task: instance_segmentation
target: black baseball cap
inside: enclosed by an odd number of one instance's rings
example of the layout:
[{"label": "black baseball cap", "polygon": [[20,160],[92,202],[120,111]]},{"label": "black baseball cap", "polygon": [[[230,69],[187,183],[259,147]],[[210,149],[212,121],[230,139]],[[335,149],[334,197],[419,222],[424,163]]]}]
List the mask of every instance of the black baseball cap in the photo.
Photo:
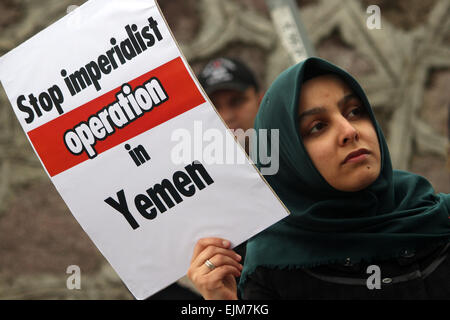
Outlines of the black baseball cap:
[{"label": "black baseball cap", "polygon": [[233,90],[244,91],[250,87],[254,87],[257,92],[259,87],[257,82],[253,73],[245,64],[238,60],[233,58],[225,58],[221,57],[213,60],[208,63],[199,74],[198,78],[200,82],[207,94],[211,94],[216,91],[229,89]]}]

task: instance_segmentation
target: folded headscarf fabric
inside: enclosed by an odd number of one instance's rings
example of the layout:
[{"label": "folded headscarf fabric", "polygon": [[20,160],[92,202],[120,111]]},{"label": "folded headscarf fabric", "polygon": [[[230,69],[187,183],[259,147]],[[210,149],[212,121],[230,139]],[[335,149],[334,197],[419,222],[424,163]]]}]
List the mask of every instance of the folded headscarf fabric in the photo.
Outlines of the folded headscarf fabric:
[{"label": "folded headscarf fabric", "polygon": [[[405,171],[393,170],[386,141],[365,94],[362,88],[350,74],[323,59],[309,58],[283,72],[273,83],[264,97],[255,121],[255,129],[279,129],[279,170],[276,175],[264,176],[270,185],[290,212],[289,216],[260,233],[248,241],[244,269],[242,273],[240,285],[241,290],[248,276],[259,266],[282,269],[304,268],[327,264],[340,263],[349,258],[354,262],[379,260],[396,257],[404,250],[417,250],[426,245],[450,241],[450,194],[436,194],[433,188],[425,178]],[[377,132],[381,155],[381,169],[379,177],[367,188],[357,192],[348,192],[338,191],[328,184],[313,164],[304,146],[299,132],[298,115],[298,106],[302,83],[313,77],[329,73],[337,75],[358,95],[368,112]],[[268,139],[262,136],[257,139]]]}]

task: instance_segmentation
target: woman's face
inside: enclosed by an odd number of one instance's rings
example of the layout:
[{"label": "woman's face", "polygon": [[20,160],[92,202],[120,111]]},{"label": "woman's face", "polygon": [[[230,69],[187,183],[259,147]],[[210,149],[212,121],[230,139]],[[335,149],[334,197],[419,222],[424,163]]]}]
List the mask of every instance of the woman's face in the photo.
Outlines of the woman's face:
[{"label": "woman's face", "polygon": [[306,149],[314,165],[328,183],[337,190],[352,192],[361,190],[367,187],[376,180],[380,173],[381,163],[380,149],[376,132],[367,112],[361,101],[345,82],[335,75],[323,75],[311,79],[303,83],[299,104],[299,131]]}]

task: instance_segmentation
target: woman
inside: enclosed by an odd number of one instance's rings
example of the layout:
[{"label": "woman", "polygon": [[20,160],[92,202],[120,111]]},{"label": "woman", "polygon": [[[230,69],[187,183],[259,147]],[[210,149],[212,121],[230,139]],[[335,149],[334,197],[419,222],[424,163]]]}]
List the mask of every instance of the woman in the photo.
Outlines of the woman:
[{"label": "woman", "polygon": [[363,90],[351,75],[322,59],[310,58],[280,74],[266,93],[255,121],[255,129],[279,129],[280,167],[278,173],[265,178],[292,214],[248,241],[244,269],[240,263],[241,258],[229,249],[229,242],[216,238],[201,239],[196,245],[188,275],[205,299],[234,299],[238,298],[235,277],[241,276],[240,291],[244,299],[291,299],[424,298],[450,298],[450,259],[447,255],[450,238],[450,194],[436,194],[427,180],[417,175],[392,169],[387,144]]}]

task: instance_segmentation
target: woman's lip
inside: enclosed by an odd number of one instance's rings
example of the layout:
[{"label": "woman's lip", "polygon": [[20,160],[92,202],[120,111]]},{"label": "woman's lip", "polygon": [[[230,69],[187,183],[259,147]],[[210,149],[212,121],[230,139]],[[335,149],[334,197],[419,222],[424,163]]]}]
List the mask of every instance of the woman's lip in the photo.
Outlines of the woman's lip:
[{"label": "woman's lip", "polygon": [[349,153],[343,162],[343,164],[347,163],[348,162],[359,162],[366,159],[367,157],[370,153],[367,149],[359,149],[359,150]]},{"label": "woman's lip", "polygon": [[368,156],[368,154],[361,154],[361,155],[354,157],[351,158],[346,161],[346,163],[353,162],[359,162],[365,160]]}]

